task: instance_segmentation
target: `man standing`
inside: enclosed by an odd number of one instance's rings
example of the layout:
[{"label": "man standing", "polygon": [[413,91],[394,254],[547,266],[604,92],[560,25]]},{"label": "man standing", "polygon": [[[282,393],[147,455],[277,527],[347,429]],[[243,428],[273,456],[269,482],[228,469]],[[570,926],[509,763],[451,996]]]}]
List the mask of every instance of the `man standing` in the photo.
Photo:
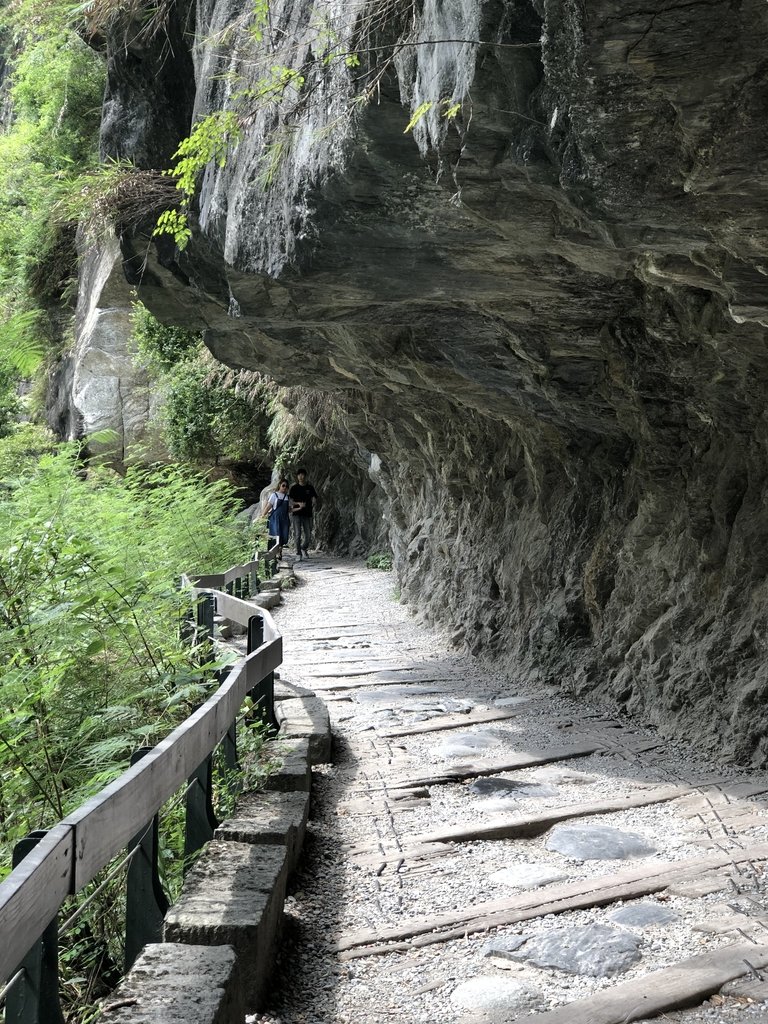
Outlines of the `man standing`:
[{"label": "man standing", "polygon": [[292,502],[292,509],[296,547],[296,552],[300,561],[307,554],[311,541],[313,506],[313,501],[317,502],[317,507],[320,507],[319,497],[313,486],[307,482],[307,473],[305,468],[299,468],[296,473],[297,482],[290,489],[289,496]]}]

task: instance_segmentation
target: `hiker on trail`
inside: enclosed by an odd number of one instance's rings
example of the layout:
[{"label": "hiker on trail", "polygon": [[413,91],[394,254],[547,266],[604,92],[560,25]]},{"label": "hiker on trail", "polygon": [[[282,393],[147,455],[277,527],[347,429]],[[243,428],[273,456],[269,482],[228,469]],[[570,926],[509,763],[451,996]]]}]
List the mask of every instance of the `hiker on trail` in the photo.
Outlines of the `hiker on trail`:
[{"label": "hiker on trail", "polygon": [[296,550],[299,560],[308,555],[308,551],[311,541],[313,506],[313,500],[320,508],[320,500],[313,486],[307,482],[307,469],[301,468],[296,471],[297,482],[290,489],[290,496],[292,503],[292,510]]},{"label": "hiker on trail", "polygon": [[282,553],[282,547],[288,544],[290,528],[290,519],[289,515],[290,503],[288,492],[289,485],[287,479],[281,479],[276,490],[270,493],[268,500],[270,510],[268,521],[269,534],[278,538],[278,558]]}]

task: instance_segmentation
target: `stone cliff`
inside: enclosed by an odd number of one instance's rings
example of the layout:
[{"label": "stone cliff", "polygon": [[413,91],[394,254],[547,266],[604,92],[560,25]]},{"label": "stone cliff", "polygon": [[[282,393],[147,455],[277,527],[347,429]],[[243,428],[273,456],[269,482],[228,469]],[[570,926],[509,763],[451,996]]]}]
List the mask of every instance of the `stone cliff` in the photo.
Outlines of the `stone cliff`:
[{"label": "stone cliff", "polygon": [[[378,81],[375,99],[338,127],[356,89],[354,67],[312,72],[310,41],[297,47],[310,99],[249,118],[225,165],[205,172],[194,240],[181,255],[165,240],[148,256],[144,238],[122,237],[126,273],[145,303],[161,318],[204,330],[212,352],[229,365],[259,369],[303,394],[296,413],[336,454],[338,487],[329,462],[324,484],[366,538],[381,533],[382,504],[404,596],[454,626],[456,641],[505,657],[516,674],[611,698],[645,720],[741,759],[766,762],[768,551],[767,479],[768,160],[768,8],[754,0],[634,4],[601,0],[425,0],[411,17],[411,42]],[[173,45],[111,46],[104,153],[133,157],[143,166],[163,167],[193,118],[235,103],[244,71],[246,0],[177,1],[167,32]],[[310,19],[300,0],[272,0],[270,31],[305,40]],[[410,112],[431,101],[413,133],[403,134]],[[442,102],[462,105],[454,121],[438,116]]]}]

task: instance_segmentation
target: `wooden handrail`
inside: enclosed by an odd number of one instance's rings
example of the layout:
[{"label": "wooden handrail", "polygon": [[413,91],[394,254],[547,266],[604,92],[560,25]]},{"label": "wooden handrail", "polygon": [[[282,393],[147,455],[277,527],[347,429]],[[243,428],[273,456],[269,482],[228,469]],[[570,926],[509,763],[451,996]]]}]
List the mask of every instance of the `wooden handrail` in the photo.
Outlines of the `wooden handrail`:
[{"label": "wooden handrail", "polygon": [[[65,897],[77,893],[124,848],[166,802],[180,788],[218,744],[234,720],[247,693],[282,662],[282,637],[269,613],[248,602],[224,593],[213,593],[222,615],[246,625],[251,617],[258,614],[264,618],[264,643],[235,665],[214,694],[145,757],[51,829],[30,854],[0,884],[0,982],[10,977],[26,954],[58,912]],[[242,566],[237,566],[216,577],[222,586],[250,572],[262,558]],[[213,576],[193,577],[196,584]]]},{"label": "wooden handrail", "polygon": [[221,588],[250,573],[256,571],[261,562],[273,561],[277,560],[277,552],[274,548],[266,551],[258,552],[256,558],[248,563],[230,568],[223,573],[202,575],[192,574],[184,577],[191,585],[198,589],[214,589]]}]

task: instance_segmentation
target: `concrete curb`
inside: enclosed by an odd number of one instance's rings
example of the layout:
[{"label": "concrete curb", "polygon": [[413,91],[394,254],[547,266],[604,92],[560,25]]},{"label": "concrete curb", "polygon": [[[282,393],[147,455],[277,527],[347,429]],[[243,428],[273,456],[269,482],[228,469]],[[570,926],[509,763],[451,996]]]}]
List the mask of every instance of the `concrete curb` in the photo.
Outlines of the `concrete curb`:
[{"label": "concrete curb", "polygon": [[331,748],[330,724],[324,703],[311,692],[298,687],[284,690],[276,712],[281,727],[277,737],[263,744],[262,757],[275,765],[262,790],[243,795],[232,818],[222,823],[185,879],[180,900],[166,915],[163,943],[147,946],[116,992],[102,1003],[102,1020],[114,1024],[242,1024],[245,1013],[259,1012],[267,992],[281,927],[287,877],[300,861],[310,804],[311,765],[329,761]]},{"label": "concrete curb", "polygon": [[164,943],[147,945],[128,974],[101,1007],[102,1013],[99,1019],[107,1024],[210,1024],[242,1024],[245,1013],[244,994],[236,979],[234,949],[228,945],[206,946]]}]

